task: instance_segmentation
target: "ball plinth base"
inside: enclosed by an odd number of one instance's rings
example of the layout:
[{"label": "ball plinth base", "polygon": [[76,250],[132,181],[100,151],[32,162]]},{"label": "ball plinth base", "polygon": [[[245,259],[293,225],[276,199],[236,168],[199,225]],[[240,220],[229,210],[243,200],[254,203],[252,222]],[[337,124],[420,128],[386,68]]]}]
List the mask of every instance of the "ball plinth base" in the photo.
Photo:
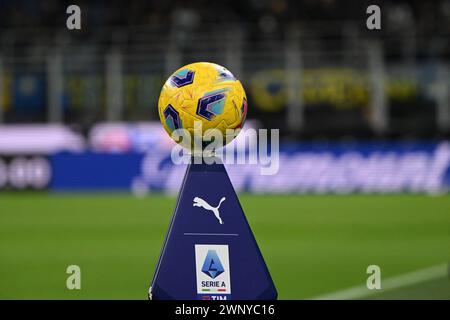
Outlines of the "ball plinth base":
[{"label": "ball plinth base", "polygon": [[175,208],[149,291],[149,297],[154,300],[272,300],[277,298],[277,292],[267,267],[224,166],[218,158],[208,160],[209,165],[204,161],[194,161],[195,155],[192,155],[191,162],[188,167],[181,188]]}]

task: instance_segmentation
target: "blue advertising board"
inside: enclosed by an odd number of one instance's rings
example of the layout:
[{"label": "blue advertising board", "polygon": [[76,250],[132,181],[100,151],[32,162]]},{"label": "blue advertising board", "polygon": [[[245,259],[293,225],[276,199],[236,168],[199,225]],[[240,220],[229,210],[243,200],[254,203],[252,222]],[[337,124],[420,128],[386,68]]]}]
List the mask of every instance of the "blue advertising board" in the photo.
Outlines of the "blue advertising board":
[{"label": "blue advertising board", "polygon": [[[365,142],[351,143],[301,143],[281,145],[278,157],[272,157],[272,162],[276,163],[274,175],[261,175],[261,164],[224,164],[236,190],[257,193],[352,193],[356,192],[369,193],[415,192],[426,193],[447,192],[450,188],[450,143],[446,141],[436,142],[398,142],[376,143]],[[54,190],[130,190],[137,185],[140,189],[178,193],[187,165],[174,165],[169,151],[155,149],[145,153],[99,153],[57,154],[51,157],[52,177],[50,187]]]},{"label": "blue advertising board", "polygon": [[84,152],[82,153],[71,153],[65,152],[56,154],[50,157],[50,163],[52,170],[52,178],[50,184],[50,189],[58,191],[65,191],[102,190],[108,191],[111,190],[126,190],[131,188],[133,177],[140,175],[140,167],[143,158],[143,154],[132,153],[128,154],[113,154]]}]

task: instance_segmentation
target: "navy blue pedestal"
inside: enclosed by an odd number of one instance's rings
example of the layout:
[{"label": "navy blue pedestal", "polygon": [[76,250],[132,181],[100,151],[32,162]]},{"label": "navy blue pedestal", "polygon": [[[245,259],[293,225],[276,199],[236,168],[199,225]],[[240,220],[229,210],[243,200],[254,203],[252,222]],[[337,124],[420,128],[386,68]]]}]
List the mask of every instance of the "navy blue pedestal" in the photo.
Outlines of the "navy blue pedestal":
[{"label": "navy blue pedestal", "polygon": [[233,300],[268,300],[277,298],[277,292],[268,270],[227,173],[222,163],[208,165],[204,163],[198,164],[191,163],[184,178],[176,206],[150,288],[150,298],[156,300],[218,300],[222,299]]}]

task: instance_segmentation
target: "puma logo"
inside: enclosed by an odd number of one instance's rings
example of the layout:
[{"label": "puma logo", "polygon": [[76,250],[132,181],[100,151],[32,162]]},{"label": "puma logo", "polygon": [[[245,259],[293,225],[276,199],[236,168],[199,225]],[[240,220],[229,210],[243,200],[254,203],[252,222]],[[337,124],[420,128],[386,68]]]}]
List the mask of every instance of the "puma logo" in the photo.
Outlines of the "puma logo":
[{"label": "puma logo", "polygon": [[196,196],[193,200],[193,206],[196,207],[201,207],[205,209],[213,212],[215,216],[218,220],[220,224],[223,224],[223,222],[220,216],[219,209],[223,201],[227,200],[226,199],[225,197],[222,197],[217,207],[214,207],[207,203],[204,199],[197,197]]}]

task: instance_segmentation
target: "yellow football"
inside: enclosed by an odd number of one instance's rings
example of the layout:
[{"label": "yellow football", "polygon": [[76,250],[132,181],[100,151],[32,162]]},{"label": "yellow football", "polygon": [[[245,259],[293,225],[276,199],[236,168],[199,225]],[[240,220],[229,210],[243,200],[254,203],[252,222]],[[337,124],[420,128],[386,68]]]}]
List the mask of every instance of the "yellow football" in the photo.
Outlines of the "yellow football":
[{"label": "yellow football", "polygon": [[[230,71],[219,65],[207,62],[199,62],[187,65],[175,71],[168,79],[163,86],[158,103],[159,116],[164,128],[170,136],[177,129],[186,129],[193,139],[194,129],[194,122],[201,123],[202,135],[209,129],[219,129],[224,138],[223,145],[231,141],[238,133],[244,124],[247,112],[247,100],[245,92],[240,81],[236,79]],[[231,140],[228,129],[235,129]],[[182,146],[188,147],[181,141]]]}]

